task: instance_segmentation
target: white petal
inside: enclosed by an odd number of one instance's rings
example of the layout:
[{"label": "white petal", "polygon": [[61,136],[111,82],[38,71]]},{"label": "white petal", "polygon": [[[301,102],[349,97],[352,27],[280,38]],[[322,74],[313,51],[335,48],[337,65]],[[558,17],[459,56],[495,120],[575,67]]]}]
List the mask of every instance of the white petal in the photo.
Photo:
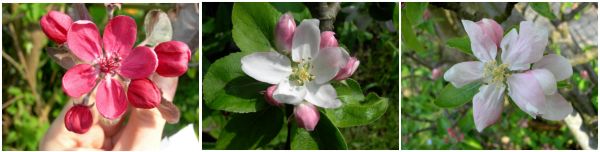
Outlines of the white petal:
[{"label": "white petal", "polygon": [[337,100],[337,95],[336,91],[333,87],[333,86],[328,83],[322,85],[313,83],[309,83],[306,85],[308,92],[305,98],[307,101],[317,106],[324,108],[336,108],[340,106],[341,106],[341,102],[338,98]]},{"label": "white petal", "polygon": [[283,103],[285,103],[295,105],[300,104],[304,99],[307,93],[307,90],[305,86],[296,85],[291,82],[288,80],[284,80],[278,84],[273,96],[274,99]]},{"label": "white petal", "polygon": [[444,73],[444,78],[446,81],[450,81],[455,87],[459,88],[474,81],[479,80],[483,77],[483,66],[484,66],[482,62],[474,61],[470,61],[468,62],[463,62],[453,65],[449,70]]},{"label": "white petal", "polygon": [[278,53],[274,51],[268,52],[261,52],[253,53],[249,55],[245,56],[241,59],[242,66],[242,70],[248,75],[253,78],[259,81],[272,84],[276,84],[285,79],[292,73],[291,64],[290,60],[285,56]]},{"label": "white petal", "polygon": [[474,96],[473,101],[473,115],[476,126],[476,129],[480,132],[485,128],[494,123],[500,118],[503,108],[503,94],[506,87],[503,85],[483,85],[479,90],[479,92]]},{"label": "white petal", "polygon": [[508,85],[509,95],[518,107],[522,110],[527,113],[534,118],[540,113],[540,109],[544,107],[545,96],[541,86],[540,85],[533,74],[529,72],[524,73],[520,73],[514,74],[507,79]]},{"label": "white petal", "polygon": [[342,48],[336,47],[327,47],[329,48],[324,48],[318,52],[317,56],[312,60],[312,67],[310,73],[314,75],[316,83],[321,84],[327,82],[336,76],[341,67],[345,66],[346,61],[344,59],[342,53]]},{"label": "white petal", "polygon": [[319,20],[315,19],[304,19],[294,33],[292,44],[292,60],[299,63],[303,59],[307,60],[315,56],[319,50],[320,40]]},{"label": "white petal", "polygon": [[548,41],[548,34],[546,29],[539,27],[535,27],[531,21],[525,21],[520,23],[520,30],[516,42],[514,39],[514,35],[509,35],[513,40],[506,43],[503,42],[504,45],[509,45],[505,50],[503,45],[502,62],[510,65],[509,68],[511,70],[525,70],[529,68],[529,64],[539,61],[542,57],[546,46]]},{"label": "white petal", "polygon": [[555,94],[557,89],[556,82],[556,81],[553,75],[549,70],[543,69],[535,69],[528,72],[531,72],[542,88],[543,92],[544,90],[545,95],[550,95]]},{"label": "white petal", "polygon": [[462,23],[468,36],[470,40],[471,46],[474,56],[475,56],[481,61],[488,61],[492,60],[496,57],[497,51],[497,46],[493,40],[493,37],[487,36],[486,37],[485,33],[481,27],[474,22],[467,20],[462,20]]},{"label": "white petal", "polygon": [[571,104],[564,99],[559,93],[554,94],[546,96],[546,103],[545,110],[544,108],[541,116],[545,119],[552,120],[561,120],[565,118],[568,115],[573,112],[573,108]]},{"label": "white petal", "polygon": [[573,70],[571,65],[568,59],[559,55],[553,54],[549,54],[544,56],[541,60],[533,64],[533,68],[536,69],[545,69],[549,70],[553,74],[557,81],[561,81],[566,79],[570,77],[573,73]]}]

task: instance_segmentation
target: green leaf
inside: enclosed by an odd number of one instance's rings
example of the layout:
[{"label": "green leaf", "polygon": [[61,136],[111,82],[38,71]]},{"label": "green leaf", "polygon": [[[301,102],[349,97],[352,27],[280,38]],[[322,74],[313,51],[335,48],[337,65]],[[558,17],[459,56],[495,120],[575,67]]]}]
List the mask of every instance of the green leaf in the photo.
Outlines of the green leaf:
[{"label": "green leaf", "polygon": [[148,12],[145,17],[144,22],[144,28],[146,36],[146,41],[148,45],[153,46],[157,45],[159,43],[171,40],[172,39],[173,31],[170,20],[167,14],[162,11],[158,9],[156,9]]},{"label": "green leaf", "polygon": [[241,69],[241,58],[249,53],[240,52],[231,54],[216,61],[210,66],[203,80],[203,93],[206,105],[213,109],[222,110],[232,112],[238,112],[242,113],[249,112],[255,112],[263,109],[268,106],[263,96],[260,92],[265,90],[270,85],[255,80],[244,73]]},{"label": "green leaf", "polygon": [[324,109],[325,113],[337,127],[348,127],[364,125],[368,124],[377,120],[385,113],[388,107],[389,103],[387,98],[380,97],[373,93],[371,93],[365,98],[358,83],[352,79],[348,79],[343,83],[334,83],[334,87],[335,87],[338,94],[338,97],[343,103],[341,107],[333,109]]},{"label": "green leaf", "polygon": [[296,150],[305,150],[312,149],[310,150],[323,149],[329,149],[327,150],[336,149],[341,149],[345,150],[347,147],[345,140],[342,135],[339,131],[325,115],[322,112],[320,119],[317,125],[313,131],[309,132],[302,128],[298,128],[295,121],[291,121],[290,134],[291,132],[291,149]]},{"label": "green leaf", "polygon": [[458,121],[458,125],[462,133],[463,132],[468,132],[472,130],[475,127],[473,115],[473,111],[471,107],[467,113],[465,113],[463,117]]},{"label": "green leaf", "polygon": [[417,40],[416,35],[413,28],[413,22],[412,24],[409,18],[408,19],[407,11],[403,9],[401,15],[401,37],[402,41],[407,47],[417,51],[420,52],[425,50],[423,45]]},{"label": "green leaf", "polygon": [[464,53],[471,55],[473,55],[471,48],[470,41],[468,37],[467,36],[463,36],[465,37],[452,38],[447,41],[446,44],[451,47],[455,48]]},{"label": "green leaf", "polygon": [[286,3],[278,2],[271,2],[270,4],[278,10],[279,12],[284,13],[290,12],[296,21],[301,21],[305,19],[309,19],[312,18],[312,17],[309,10],[303,3],[299,2],[284,2]]},{"label": "green leaf", "polygon": [[407,16],[410,21],[413,25],[419,24],[423,19],[423,16],[424,12],[427,8],[428,3],[424,2],[406,2],[405,5],[406,12],[401,14],[405,14],[407,13],[408,16]]},{"label": "green leaf", "polygon": [[437,106],[444,108],[451,108],[460,106],[472,100],[473,96],[479,91],[479,87],[480,87],[482,83],[480,82],[475,82],[468,84],[460,88],[453,87],[455,86],[451,84],[445,85],[447,86],[443,89],[441,91],[437,98],[434,102]]},{"label": "green leaf", "polygon": [[233,27],[232,34],[234,41],[239,48],[244,52],[268,51],[271,50],[274,43],[272,43],[275,26],[278,19],[281,14],[273,7],[268,3],[235,3],[233,7],[232,20]]},{"label": "green leaf", "polygon": [[216,149],[255,149],[270,142],[279,132],[282,128],[284,123],[284,115],[281,109],[276,107],[271,107],[266,110],[254,113],[242,114],[236,114],[226,125],[221,132],[216,144]]},{"label": "green leaf", "polygon": [[393,20],[394,23],[396,29],[397,28],[399,27],[399,20],[398,22],[399,16],[399,5],[397,2],[394,9]]},{"label": "green leaf", "polygon": [[529,4],[531,8],[539,14],[549,19],[549,20],[553,20],[557,18],[556,17],[553,13],[548,2],[530,2]]}]

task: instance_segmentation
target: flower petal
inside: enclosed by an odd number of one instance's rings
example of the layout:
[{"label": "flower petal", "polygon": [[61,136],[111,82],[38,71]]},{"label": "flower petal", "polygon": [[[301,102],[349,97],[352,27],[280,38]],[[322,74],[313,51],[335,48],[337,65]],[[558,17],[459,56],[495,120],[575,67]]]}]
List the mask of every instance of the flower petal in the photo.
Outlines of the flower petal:
[{"label": "flower petal", "polygon": [[53,41],[59,44],[66,42],[67,38],[67,32],[73,22],[70,16],[61,12],[55,11],[51,11],[42,17],[40,21],[40,25],[44,33]]},{"label": "flower petal", "polygon": [[126,16],[116,16],[108,22],[104,30],[103,37],[104,50],[108,53],[111,52],[115,52],[120,54],[120,56],[124,58],[127,57],[134,45],[136,39],[137,33],[137,26],[135,22],[132,17]]},{"label": "flower petal", "polygon": [[96,26],[93,22],[86,20],[80,20],[73,23],[69,29],[69,31],[67,34],[67,44],[69,48],[77,57],[85,62],[90,63],[102,55],[102,48],[100,44],[100,36],[98,30]]},{"label": "flower petal", "polygon": [[119,117],[126,111],[127,107],[127,99],[123,88],[119,81],[110,77],[106,77],[105,79],[101,81],[97,89],[96,96],[96,106],[100,114],[104,117],[110,119],[114,119]]},{"label": "flower petal", "polygon": [[276,25],[275,34],[276,46],[279,51],[290,53],[289,52],[291,49],[293,36],[295,31],[296,25],[296,24],[293,17],[291,13],[290,14],[289,12],[282,15]]},{"label": "flower petal", "polygon": [[539,114],[540,114],[541,110],[544,106],[545,97],[544,92],[541,86],[534,76],[531,72],[526,72],[524,73],[520,73],[514,74],[507,79],[509,90],[509,95],[518,107],[522,110],[527,113],[534,118]]},{"label": "flower petal", "polygon": [[93,120],[92,114],[89,107],[82,105],[75,105],[69,109],[65,114],[64,119],[65,128],[70,131],[75,133],[82,134],[86,133],[91,127],[92,126]]},{"label": "flower petal", "polygon": [[483,19],[477,22],[476,22],[481,28],[485,33],[486,37],[490,37],[493,40],[497,47],[499,46],[501,41],[503,37],[503,30],[500,24],[499,24],[495,21],[491,19],[483,18]]},{"label": "flower petal", "polygon": [[292,44],[292,60],[299,63],[302,59],[307,60],[314,57],[318,53],[320,44],[320,39],[319,20],[315,19],[304,19],[301,23],[296,30],[293,37]]},{"label": "flower petal", "polygon": [[467,20],[462,20],[463,25],[468,36],[470,40],[472,50],[474,55],[481,61],[488,61],[492,60],[496,57],[497,51],[497,46],[494,41],[492,37],[486,35],[484,31],[477,23]]},{"label": "flower petal", "polygon": [[554,94],[546,96],[546,105],[541,115],[544,119],[553,120],[561,120],[563,119],[571,113],[573,112],[573,108],[571,104],[564,99],[559,93]]},{"label": "flower petal", "polygon": [[127,98],[129,102],[133,106],[137,108],[139,108],[148,109],[153,108],[159,105],[161,101],[161,93],[157,86],[154,83],[154,82],[146,78],[142,78],[144,79],[136,79],[131,81],[127,90]]},{"label": "flower petal", "polygon": [[336,91],[333,87],[333,86],[328,83],[326,84],[321,84],[309,83],[306,85],[307,91],[307,93],[305,97],[306,101],[307,101],[317,106],[325,108],[335,108],[340,107],[342,103],[338,98],[337,100],[337,95]]},{"label": "flower petal", "polygon": [[129,55],[122,61],[121,65],[118,70],[119,74],[123,76],[131,79],[135,79],[146,78],[154,72],[157,68],[158,64],[158,60],[157,56],[154,51],[150,48],[145,46],[141,46],[135,48],[130,55]]},{"label": "flower petal", "polygon": [[315,83],[321,84],[327,82],[336,76],[341,67],[344,67],[345,60],[342,56],[342,50],[346,51],[341,48],[337,47],[328,47],[320,50],[316,56],[312,61],[312,67],[309,72],[315,76]]},{"label": "flower petal", "polygon": [[480,132],[485,128],[492,124],[494,124],[501,116],[502,111],[503,107],[503,94],[506,87],[503,85],[484,85],[479,89],[480,91],[473,97],[473,115],[476,127],[476,129]]},{"label": "flower petal", "polygon": [[566,79],[570,77],[573,73],[573,70],[570,63],[568,59],[559,55],[555,54],[549,54],[544,56],[541,60],[533,64],[533,68],[536,69],[545,69],[549,70],[553,74],[557,81],[561,81]]},{"label": "flower petal", "polygon": [[268,52],[258,52],[245,56],[241,60],[242,66],[242,70],[248,75],[253,78],[259,81],[272,84],[277,84],[283,80],[288,78],[289,75],[291,75],[292,71],[290,60],[285,56],[278,53],[274,51]]},{"label": "flower petal", "polygon": [[65,93],[71,97],[75,97],[76,98],[91,91],[95,85],[98,77],[98,70],[91,65],[87,64],[79,64],[74,66],[65,73],[62,79],[62,88]]},{"label": "flower petal", "polygon": [[335,35],[335,32],[329,31],[325,31],[321,33],[321,37],[320,46],[321,50],[322,48],[333,47],[338,47],[338,43],[337,40],[334,35]]},{"label": "flower petal", "polygon": [[191,58],[191,52],[189,48],[185,43],[178,41],[169,41],[158,44],[155,48],[156,54],[158,58],[158,66],[156,71],[159,75],[169,77],[181,76],[186,72],[188,67],[188,63]]},{"label": "flower petal", "polygon": [[274,99],[281,102],[281,103],[285,103],[295,105],[300,104],[304,99],[307,93],[306,87],[293,84],[291,83],[294,83],[288,80],[283,80],[278,84],[273,96]]},{"label": "flower petal", "polygon": [[316,126],[317,125],[320,118],[320,115],[318,109],[313,105],[309,103],[304,102],[304,103],[298,105],[294,107],[294,114],[298,127],[303,128],[304,128],[308,131],[313,131]]},{"label": "flower petal", "polygon": [[550,95],[555,94],[557,89],[556,82],[556,81],[553,75],[549,70],[543,69],[533,69],[535,70],[527,71],[533,74],[533,75],[538,82],[542,88],[542,89],[546,95]]},{"label": "flower petal", "polygon": [[501,57],[503,62],[510,65],[509,70],[525,70],[529,68],[529,64],[539,61],[542,57],[546,46],[548,41],[548,32],[544,29],[539,29],[542,27],[534,27],[533,22],[529,21],[523,21],[520,25],[520,29],[518,37],[514,28],[503,40],[502,45],[503,52]]},{"label": "flower petal", "polygon": [[474,61],[471,61],[467,62],[462,62],[454,65],[444,73],[444,78],[446,81],[450,81],[455,87],[459,88],[474,81],[479,80],[483,77],[483,66],[484,66],[482,62]]}]

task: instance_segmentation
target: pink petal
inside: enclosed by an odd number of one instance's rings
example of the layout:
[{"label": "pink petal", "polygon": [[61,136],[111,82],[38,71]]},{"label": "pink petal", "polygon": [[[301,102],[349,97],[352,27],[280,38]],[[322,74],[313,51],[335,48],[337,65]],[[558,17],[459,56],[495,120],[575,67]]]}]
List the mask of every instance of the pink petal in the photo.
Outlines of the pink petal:
[{"label": "pink petal", "polygon": [[67,41],[67,32],[73,22],[70,16],[67,15],[63,13],[56,11],[50,11],[50,12],[42,17],[40,21],[40,24],[43,31],[50,39],[56,43],[61,44]]},{"label": "pink petal", "polygon": [[119,68],[119,74],[125,77],[132,79],[136,79],[145,78],[152,74],[156,69],[158,65],[158,59],[155,53],[151,48],[143,46],[135,48],[130,55],[125,58],[122,62],[122,64]]},{"label": "pink petal", "polygon": [[86,20],[80,20],[73,23],[67,34],[67,43],[70,50],[79,58],[85,62],[90,63],[101,56],[102,50],[100,43],[100,36],[98,30],[96,26],[93,22]]},{"label": "pink petal", "polygon": [[561,81],[566,79],[570,77],[573,73],[573,70],[571,65],[568,59],[559,55],[555,54],[550,54],[543,56],[543,58],[539,61],[533,64],[533,68],[536,69],[545,69],[549,70],[553,74],[557,81]]},{"label": "pink petal", "polygon": [[547,95],[551,95],[556,93],[557,89],[556,82],[556,80],[551,72],[545,69],[533,69],[535,70],[527,71],[532,74],[538,82],[542,88],[543,92]]},{"label": "pink petal", "polygon": [[79,64],[74,66],[65,73],[62,79],[62,88],[65,93],[70,96],[76,98],[91,91],[95,85],[99,74],[97,69],[92,66],[88,64]]},{"label": "pink petal", "polygon": [[486,37],[490,37],[496,45],[496,47],[500,47],[500,43],[503,37],[503,30],[501,26],[495,20],[485,18],[481,20],[475,23],[480,26],[484,33]]},{"label": "pink petal", "polygon": [[571,104],[564,99],[559,93],[554,94],[546,96],[546,104],[545,108],[544,108],[541,116],[545,119],[552,120],[561,120],[563,119],[571,113],[573,112],[573,108]]},{"label": "pink petal", "polygon": [[146,78],[142,79],[138,79],[132,80],[130,84],[127,92],[127,96],[129,103],[131,103],[134,107],[139,108],[148,109],[153,108],[160,104],[161,100],[161,93],[157,86],[154,83],[154,82]]},{"label": "pink petal", "polygon": [[475,23],[471,21],[466,20],[462,20],[463,25],[468,36],[470,40],[472,51],[474,55],[475,56],[481,61],[488,61],[492,60],[496,57],[497,51],[497,46],[492,37],[489,36],[485,34],[484,29],[482,29],[482,27]]},{"label": "pink petal", "polygon": [[127,107],[127,101],[125,93],[123,88],[119,81],[115,79],[107,77],[107,78],[101,81],[97,89],[96,98],[96,105],[98,110],[103,117],[110,119],[114,119],[119,117],[126,111]]},{"label": "pink petal", "polygon": [[473,101],[473,115],[476,126],[476,129],[480,132],[485,128],[495,123],[501,116],[502,111],[503,107],[503,95],[505,86],[495,85],[483,85],[478,93],[474,96]]},{"label": "pink petal", "polygon": [[320,116],[319,112],[315,106],[309,103],[305,102],[296,106],[295,105],[294,112],[295,119],[299,128],[304,128],[308,131],[313,131],[316,126],[318,123]]},{"label": "pink petal", "polygon": [[291,50],[292,40],[294,32],[295,32],[296,24],[293,17],[291,13],[286,13],[281,16],[277,24],[276,25],[275,33],[277,49],[281,51],[288,52],[288,54]]},{"label": "pink petal", "polygon": [[65,114],[64,120],[65,128],[70,131],[75,133],[82,134],[86,133],[91,127],[93,122],[93,119],[92,114],[89,108],[89,107],[82,105],[75,105],[69,109]]},{"label": "pink petal", "polygon": [[518,107],[522,110],[527,113],[532,117],[535,118],[540,112],[544,107],[545,95],[542,87],[536,79],[532,72],[526,72],[524,73],[520,73],[514,74],[507,79],[509,90],[509,95]]},{"label": "pink petal", "polygon": [[128,55],[134,44],[136,40],[137,28],[135,21],[131,17],[127,16],[116,16],[108,22],[106,26],[104,31],[103,38],[104,49],[107,53],[112,52],[118,52],[124,59]]},{"label": "pink petal", "polygon": [[171,77],[179,76],[183,74],[187,71],[187,65],[190,59],[191,54],[190,50],[186,44],[182,42],[178,41],[169,41],[158,44],[155,48],[156,54],[158,58],[158,66],[156,70],[157,73],[162,76]]},{"label": "pink petal", "polygon": [[334,35],[335,35],[335,32],[329,31],[325,31],[321,33],[321,35],[320,48],[333,47],[338,47],[338,43],[337,40]]},{"label": "pink petal", "polygon": [[283,104],[275,99],[274,100],[273,95],[277,87],[277,85],[272,85],[266,89],[264,95],[264,97],[267,102],[268,103],[274,106],[282,106]]},{"label": "pink petal", "polygon": [[525,70],[529,68],[530,64],[539,61],[542,57],[546,46],[548,42],[548,31],[540,27],[534,26],[533,22],[529,21],[523,21],[520,25],[520,29],[518,35],[515,29],[512,30],[506,35],[501,44],[503,51],[501,56],[502,62],[510,65],[509,70]]},{"label": "pink petal", "polygon": [[483,76],[483,66],[484,66],[482,62],[474,61],[470,61],[468,62],[462,62],[454,65],[444,73],[444,78],[446,81],[450,81],[455,87],[460,88],[465,85],[477,80],[480,80]]}]

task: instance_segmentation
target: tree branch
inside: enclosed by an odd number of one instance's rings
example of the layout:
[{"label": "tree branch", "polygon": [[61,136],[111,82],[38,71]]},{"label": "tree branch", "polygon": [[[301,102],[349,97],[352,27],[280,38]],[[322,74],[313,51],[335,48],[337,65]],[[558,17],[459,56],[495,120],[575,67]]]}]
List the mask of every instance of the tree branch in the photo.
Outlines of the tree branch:
[{"label": "tree branch", "polygon": [[304,3],[306,4],[313,15],[317,14],[317,17],[320,21],[320,30],[323,31],[333,31],[334,27],[334,23],[336,19],[337,14],[339,11],[341,7],[339,2],[321,2],[319,3]]}]

